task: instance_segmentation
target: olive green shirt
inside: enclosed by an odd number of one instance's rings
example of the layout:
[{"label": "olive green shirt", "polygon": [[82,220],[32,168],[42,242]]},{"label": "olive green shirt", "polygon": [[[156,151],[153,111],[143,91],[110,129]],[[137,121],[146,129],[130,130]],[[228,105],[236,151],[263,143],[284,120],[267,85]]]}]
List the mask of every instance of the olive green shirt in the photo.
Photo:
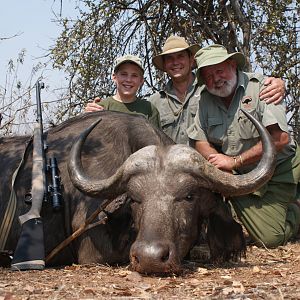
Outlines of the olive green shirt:
[{"label": "olive green shirt", "polygon": [[150,102],[143,99],[137,98],[134,102],[128,103],[124,103],[116,100],[112,97],[108,97],[100,102],[98,104],[105,108],[107,110],[122,112],[131,114],[135,114],[142,115],[148,119],[151,124],[158,128],[161,128],[160,121],[160,116],[158,111],[156,107],[151,103]]},{"label": "olive green shirt", "polygon": [[167,84],[164,90],[162,90],[152,95],[148,100],[157,107],[160,115],[161,121],[162,130],[175,142],[179,144],[189,144],[189,139],[187,135],[187,129],[193,122],[198,106],[198,102],[200,98],[200,92],[202,88],[199,87],[195,76],[193,83],[189,86],[184,102],[182,102],[177,98],[171,79]]},{"label": "olive green shirt", "polygon": [[[260,141],[259,135],[255,127],[247,117],[243,113],[240,108],[246,110],[257,119],[266,127],[273,124],[277,124],[283,132],[288,132],[285,107],[284,103],[277,105],[271,104],[267,104],[259,99],[259,94],[264,86],[263,84],[265,77],[262,75],[238,71],[238,83],[236,91],[232,101],[230,105],[227,109],[222,100],[218,97],[209,93],[206,88],[202,91],[194,124],[188,128],[188,135],[191,139],[207,141],[215,147],[218,152],[223,153],[229,156],[236,156],[252,147]],[[291,137],[290,142],[281,152],[277,154],[277,165],[289,158],[295,155],[296,145]],[[253,165],[240,170],[247,171],[253,169],[256,165]]]}]

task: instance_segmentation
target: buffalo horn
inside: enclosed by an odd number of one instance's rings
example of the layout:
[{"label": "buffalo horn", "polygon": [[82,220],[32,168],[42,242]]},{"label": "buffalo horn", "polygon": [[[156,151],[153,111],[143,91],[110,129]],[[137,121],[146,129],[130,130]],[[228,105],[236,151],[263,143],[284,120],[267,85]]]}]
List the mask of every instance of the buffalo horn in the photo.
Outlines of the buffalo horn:
[{"label": "buffalo horn", "polygon": [[97,124],[101,122],[101,118],[96,121],[89,127],[83,131],[73,145],[70,153],[68,167],[69,175],[73,184],[80,190],[85,193],[91,196],[96,196],[95,190],[101,190],[105,191],[114,184],[119,184],[118,178],[122,176],[122,169],[119,169],[119,171],[111,177],[106,180],[96,181],[92,178],[86,175],[83,169],[80,157],[81,157],[81,149],[87,137]]},{"label": "buffalo horn", "polygon": [[120,166],[114,175],[105,179],[97,180],[99,179],[94,179],[85,174],[82,165],[80,157],[81,157],[81,149],[88,135],[101,120],[101,118],[84,130],[73,145],[70,153],[68,165],[68,170],[70,178],[75,187],[84,193],[90,196],[95,197],[99,195],[112,199],[126,191],[126,185],[131,175],[147,170],[153,163],[156,150],[156,146],[145,147],[134,153]]},{"label": "buffalo horn", "polygon": [[255,126],[259,133],[262,141],[263,153],[260,161],[256,167],[248,173],[240,175],[234,175],[220,170],[211,164],[196,151],[191,148],[184,147],[177,153],[181,158],[181,162],[176,161],[177,166],[180,165],[181,171],[183,167],[186,171],[199,179],[200,185],[207,188],[220,193],[225,196],[237,196],[251,193],[258,189],[272,177],[276,164],[276,150],[269,133],[264,126],[246,111],[242,110],[243,112]]}]

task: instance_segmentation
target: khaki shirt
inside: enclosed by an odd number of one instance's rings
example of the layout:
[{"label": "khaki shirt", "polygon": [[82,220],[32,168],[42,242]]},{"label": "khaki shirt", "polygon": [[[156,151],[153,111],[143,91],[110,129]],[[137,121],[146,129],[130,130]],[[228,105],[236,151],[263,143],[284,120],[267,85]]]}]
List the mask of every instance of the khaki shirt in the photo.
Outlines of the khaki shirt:
[{"label": "khaki shirt", "polygon": [[[260,74],[246,73],[238,71],[238,85],[232,101],[228,109],[220,98],[211,94],[205,88],[202,92],[194,124],[188,128],[188,135],[191,139],[207,141],[213,145],[219,153],[223,153],[229,156],[236,156],[251,148],[260,141],[259,135],[253,124],[239,109],[242,108],[248,111],[252,115],[262,122],[265,127],[273,124],[277,124],[283,132],[288,132],[285,107],[284,102],[278,105],[268,104],[264,101],[260,101],[259,97],[259,93],[264,87],[263,82],[265,78]],[[296,147],[291,137],[289,144],[277,155],[277,165],[295,154]],[[254,168],[255,164],[247,168],[241,171],[248,171]]]},{"label": "khaki shirt", "polygon": [[187,94],[183,103],[177,98],[171,79],[167,84],[164,90],[162,90],[154,94],[148,99],[158,110],[160,115],[162,130],[174,141],[179,144],[189,144],[189,139],[187,135],[187,128],[190,127],[193,122],[198,106],[198,102],[200,98],[200,92],[202,89],[197,82],[196,77],[194,77],[193,83],[189,86]]}]

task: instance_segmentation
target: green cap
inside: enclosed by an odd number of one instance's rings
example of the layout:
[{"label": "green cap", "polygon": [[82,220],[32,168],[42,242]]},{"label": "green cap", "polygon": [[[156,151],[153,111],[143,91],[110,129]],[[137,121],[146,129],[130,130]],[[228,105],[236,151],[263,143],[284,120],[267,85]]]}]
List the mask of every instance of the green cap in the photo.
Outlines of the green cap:
[{"label": "green cap", "polygon": [[131,55],[125,55],[120,57],[119,57],[115,59],[114,63],[114,67],[113,71],[115,72],[120,65],[124,63],[133,63],[137,65],[142,71],[144,74],[144,70],[141,59],[137,56]]},{"label": "green cap", "polygon": [[201,78],[200,73],[200,69],[207,66],[215,65],[221,63],[230,58],[234,59],[237,63],[238,68],[241,69],[244,67],[245,63],[245,57],[241,52],[237,52],[229,54],[225,47],[221,45],[215,44],[212,45],[201,49],[195,54],[195,58],[197,65],[197,69],[198,67],[197,74],[198,80],[200,84],[203,84],[203,80]]}]

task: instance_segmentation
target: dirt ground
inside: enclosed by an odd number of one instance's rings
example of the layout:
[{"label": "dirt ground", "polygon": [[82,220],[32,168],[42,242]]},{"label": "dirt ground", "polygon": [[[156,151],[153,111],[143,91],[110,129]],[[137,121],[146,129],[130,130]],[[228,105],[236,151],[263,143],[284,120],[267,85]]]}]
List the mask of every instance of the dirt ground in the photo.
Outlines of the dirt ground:
[{"label": "dirt ground", "polygon": [[300,240],[272,250],[259,248],[252,246],[248,248],[247,257],[238,263],[229,263],[225,265],[217,266],[208,263],[207,258],[208,254],[205,247],[197,248],[192,251],[190,261],[185,261],[182,275],[171,275],[166,277],[152,276],[145,276],[131,271],[129,266],[113,267],[98,265],[74,265],[66,267],[41,271],[12,272],[8,269],[0,268],[0,300],[27,299],[300,299]]}]

